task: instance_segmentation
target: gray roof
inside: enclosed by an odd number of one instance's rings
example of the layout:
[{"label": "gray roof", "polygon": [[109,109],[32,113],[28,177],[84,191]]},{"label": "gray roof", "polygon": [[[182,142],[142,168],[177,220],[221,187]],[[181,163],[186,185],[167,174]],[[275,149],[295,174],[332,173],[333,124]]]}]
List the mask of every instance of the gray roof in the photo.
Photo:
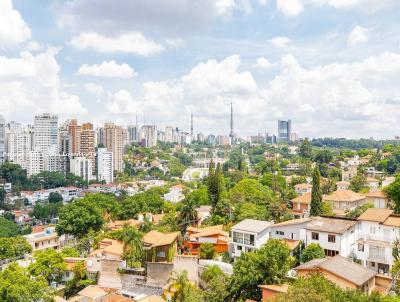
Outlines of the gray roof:
[{"label": "gray roof", "polygon": [[357,286],[361,286],[376,275],[377,273],[374,271],[364,267],[363,266],[350,261],[346,258],[339,255],[334,256],[336,257],[330,258],[318,259],[314,259],[295,268],[296,270],[318,268],[329,272],[336,275],[357,285]]},{"label": "gray roof", "polygon": [[215,265],[219,267],[225,274],[232,275],[233,273],[233,268],[232,264],[226,263],[221,261],[204,259],[200,259],[199,262],[199,266],[204,268],[208,266],[212,266]]},{"label": "gray roof", "polygon": [[250,219],[245,219],[232,227],[231,231],[243,231],[247,232],[260,233],[267,229],[268,228],[273,225],[273,222],[265,221]]},{"label": "gray roof", "polygon": [[305,229],[314,231],[329,232],[329,233],[342,234],[352,227],[358,222],[354,220],[344,219],[333,218],[321,217],[316,217],[305,226]]}]

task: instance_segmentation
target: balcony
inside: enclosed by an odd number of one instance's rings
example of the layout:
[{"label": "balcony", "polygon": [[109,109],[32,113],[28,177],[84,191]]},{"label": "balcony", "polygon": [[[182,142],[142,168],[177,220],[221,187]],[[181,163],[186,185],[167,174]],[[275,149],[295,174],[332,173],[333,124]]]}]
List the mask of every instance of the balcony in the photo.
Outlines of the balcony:
[{"label": "balcony", "polygon": [[358,240],[359,241],[379,243],[382,245],[387,246],[391,246],[392,241],[390,237],[383,236],[379,235],[371,234],[360,234]]}]

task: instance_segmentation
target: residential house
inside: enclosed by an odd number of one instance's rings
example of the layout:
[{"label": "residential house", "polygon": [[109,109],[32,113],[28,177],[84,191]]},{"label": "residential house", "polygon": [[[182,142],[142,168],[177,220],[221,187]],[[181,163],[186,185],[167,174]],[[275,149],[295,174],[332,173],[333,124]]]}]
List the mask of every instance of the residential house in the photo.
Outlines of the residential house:
[{"label": "residential house", "polygon": [[184,245],[185,254],[198,255],[200,246],[203,243],[210,243],[214,245],[215,252],[220,253],[228,252],[229,246],[229,234],[223,230],[223,225],[217,225],[215,226],[205,227],[203,228],[189,227],[186,229],[186,233],[184,237]]},{"label": "residential house", "polygon": [[366,198],[366,203],[370,203],[371,204],[376,208],[383,208],[381,209],[389,208],[389,200],[385,194],[382,190],[377,189],[375,190],[371,190],[370,192],[361,194],[364,195]]},{"label": "residential house", "polygon": [[379,180],[373,177],[367,177],[366,179],[366,183],[369,188],[376,189],[380,187],[379,182]]},{"label": "residential house", "polygon": [[305,226],[313,219],[309,218],[301,218],[297,219],[294,219],[274,224],[270,228],[270,237],[274,239],[291,240],[300,240],[305,237]]},{"label": "residential house", "polygon": [[163,198],[167,201],[168,201],[175,204],[183,200],[185,197],[183,193],[183,186],[181,185],[176,185],[172,187],[171,187],[168,193],[164,194]]},{"label": "residential house", "polygon": [[348,257],[354,254],[356,247],[356,228],[357,220],[353,219],[349,219],[332,217],[316,217],[305,225],[305,238],[301,238],[305,244],[307,246],[313,243],[319,244],[324,250],[326,256],[331,256],[340,255],[346,257]]},{"label": "residential house", "polygon": [[298,195],[303,195],[307,193],[311,193],[312,189],[312,185],[308,183],[302,183],[294,186],[295,190]]},{"label": "residential house", "polygon": [[353,262],[346,258],[339,255],[331,258],[314,259],[295,268],[297,275],[303,277],[315,273],[320,273],[324,275],[324,277],[338,286],[344,289],[358,290],[368,294],[376,290],[380,292],[387,293],[389,289],[388,287],[383,288],[379,277],[376,272]]},{"label": "residential house", "polygon": [[47,227],[42,231],[30,234],[24,236],[28,242],[32,247],[32,251],[36,251],[43,250],[48,248],[52,248],[58,250],[72,238],[66,235],[58,236],[57,232],[55,231],[55,227]]},{"label": "residential house", "polygon": [[383,176],[384,173],[381,171],[376,170],[376,168],[374,167],[367,167],[366,169],[366,173],[367,177],[371,177],[374,178]]},{"label": "residential house", "polygon": [[342,181],[344,181],[349,182],[353,177],[357,175],[357,165],[349,165],[342,168]]},{"label": "residential house", "polygon": [[337,183],[336,181],[337,190],[348,190],[350,183],[351,182],[345,181],[338,181]]},{"label": "residential house", "polygon": [[231,244],[230,253],[232,257],[237,258],[241,256],[242,252],[248,252],[253,250],[258,249],[268,241],[270,237],[271,226],[273,225],[273,222],[250,219],[246,219],[231,227],[231,236],[232,240]]},{"label": "residential house", "polygon": [[145,253],[145,260],[149,262],[172,262],[173,258],[177,251],[177,243],[179,232],[167,233],[163,233],[153,230],[148,233],[143,237],[143,241]]},{"label": "residential house", "polygon": [[285,293],[287,293],[289,286],[288,284],[283,284],[281,285],[259,285],[258,287],[261,289],[262,293],[262,302],[267,302],[274,301],[277,295]]},{"label": "residential house", "polygon": [[309,217],[311,200],[311,193],[306,193],[303,195],[301,195],[291,200],[292,206],[292,214],[293,214],[295,218],[300,218]]},{"label": "residential house", "polygon": [[141,223],[139,220],[131,219],[128,220],[122,220],[110,221],[107,225],[107,229],[111,230],[112,231],[121,230],[125,225],[132,226],[139,228],[141,224]]},{"label": "residential house", "polygon": [[161,221],[164,218],[165,214],[161,214],[143,213],[139,213],[138,216],[138,221],[141,223],[145,222],[145,220],[146,220],[151,223],[155,225],[158,225]]},{"label": "residential house", "polygon": [[346,210],[351,210],[357,207],[366,203],[366,199],[365,196],[350,190],[335,190],[332,194],[328,195],[324,195],[323,199],[325,202],[329,202],[332,206],[335,214],[337,215],[344,216]]},{"label": "residential house", "polygon": [[393,214],[393,210],[388,209],[370,208],[365,211],[358,219],[358,236],[356,253],[357,259],[361,260],[363,265],[382,274],[388,274],[394,263],[392,252],[392,244],[395,239],[400,237],[400,215]]},{"label": "residential house", "polygon": [[203,205],[198,208],[196,208],[197,215],[198,219],[198,223],[201,225],[205,219],[211,217],[211,213],[212,207],[207,205]]},{"label": "residential house", "polygon": [[86,268],[86,258],[76,257],[66,257],[65,256],[64,261],[66,265],[66,271],[63,273],[62,280],[65,283],[73,279],[74,275],[74,269],[77,263],[83,263]]},{"label": "residential house", "polygon": [[391,176],[387,176],[389,177],[385,177],[382,181],[382,183],[381,187],[384,188],[389,185],[395,181],[395,177]]}]

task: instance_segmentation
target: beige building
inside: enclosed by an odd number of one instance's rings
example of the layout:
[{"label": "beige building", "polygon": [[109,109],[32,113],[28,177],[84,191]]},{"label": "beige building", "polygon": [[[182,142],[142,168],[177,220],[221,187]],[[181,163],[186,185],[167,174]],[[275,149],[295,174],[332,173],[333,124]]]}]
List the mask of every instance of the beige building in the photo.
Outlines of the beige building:
[{"label": "beige building", "polygon": [[82,155],[83,156],[91,161],[92,165],[92,174],[95,174],[95,134],[92,123],[84,123],[86,124],[82,124],[81,128],[80,137],[80,151]]},{"label": "beige building", "polygon": [[123,171],[123,130],[121,126],[116,125],[113,123],[106,123],[104,126],[104,144],[108,151],[113,152],[113,156],[114,168],[115,171]]},{"label": "beige building", "polygon": [[338,190],[329,195],[324,195],[323,200],[331,204],[336,215],[344,215],[346,210],[350,210],[355,208],[366,203],[366,197],[353,191],[349,190]]},{"label": "beige building", "polygon": [[68,131],[71,137],[71,152],[74,154],[78,153],[80,150],[80,145],[81,139],[80,134],[81,130],[81,126],[79,125],[78,124],[76,119],[71,119],[68,125]]}]

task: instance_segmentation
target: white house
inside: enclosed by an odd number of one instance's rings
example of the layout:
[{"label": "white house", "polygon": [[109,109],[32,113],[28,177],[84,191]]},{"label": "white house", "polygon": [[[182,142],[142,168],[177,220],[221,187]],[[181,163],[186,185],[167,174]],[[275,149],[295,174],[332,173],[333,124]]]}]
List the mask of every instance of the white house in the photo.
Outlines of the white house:
[{"label": "white house", "polygon": [[259,248],[268,241],[270,232],[270,228],[273,224],[272,222],[257,220],[249,219],[245,219],[232,227],[231,232],[231,236],[232,240],[230,249],[230,253],[232,257],[236,258],[240,257],[241,253],[251,251]]},{"label": "white house", "polygon": [[305,237],[305,226],[313,219],[309,218],[300,218],[298,219],[294,219],[275,224],[270,227],[271,232],[270,234],[270,238],[275,239],[281,239],[286,240],[284,239],[295,240],[300,240]]},{"label": "white house", "polygon": [[370,208],[365,211],[358,219],[358,233],[357,248],[355,252],[357,257],[361,261],[364,266],[374,270],[382,274],[387,274],[390,270],[394,262],[392,251],[392,244],[394,240],[400,236],[400,216],[393,214],[393,210],[388,209]]},{"label": "white house", "polygon": [[348,257],[353,255],[356,249],[356,227],[357,221],[354,219],[349,219],[330,217],[316,217],[305,225],[305,238],[301,238],[305,244],[307,246],[313,243],[319,244],[324,250],[326,256],[334,256],[338,254],[344,257]]},{"label": "white house", "polygon": [[312,189],[312,185],[308,183],[302,183],[294,186],[295,190],[298,195],[303,195],[307,193],[311,193]]},{"label": "white house", "polygon": [[180,185],[176,185],[172,187],[171,187],[168,193],[164,194],[163,198],[167,201],[171,202],[172,203],[177,203],[183,200],[185,197],[183,193],[183,187]]}]

